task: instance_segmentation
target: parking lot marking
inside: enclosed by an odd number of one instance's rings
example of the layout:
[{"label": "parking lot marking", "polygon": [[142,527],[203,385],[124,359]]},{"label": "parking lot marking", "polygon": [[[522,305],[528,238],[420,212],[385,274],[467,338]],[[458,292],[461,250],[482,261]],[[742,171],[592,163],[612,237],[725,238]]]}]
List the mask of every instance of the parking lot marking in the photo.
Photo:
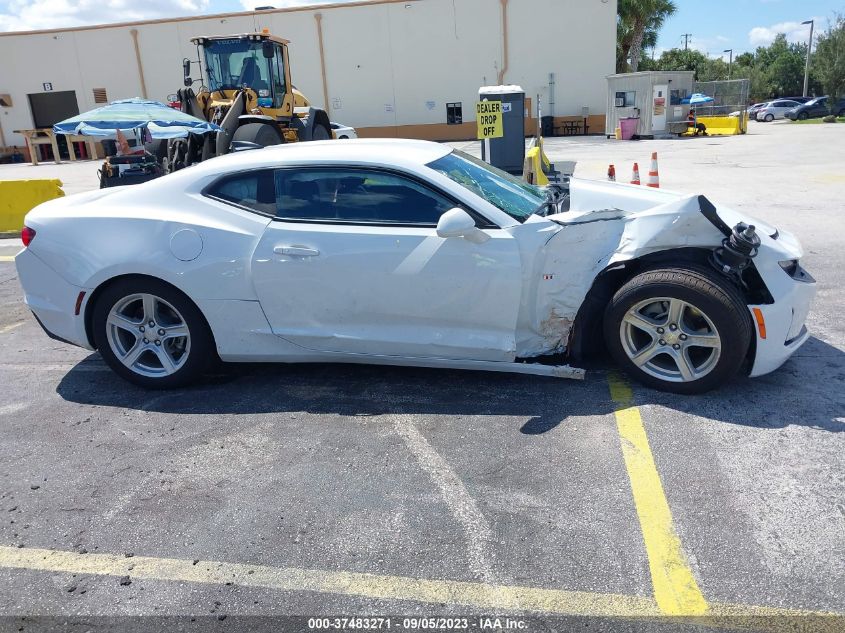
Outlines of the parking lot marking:
[{"label": "parking lot marking", "polygon": [[19,321],[21,322],[14,323],[0,328],[0,334],[4,334],[13,330],[21,326],[26,322],[24,321]]},{"label": "parking lot marking", "polygon": [[624,458],[640,523],[650,568],[655,600],[663,613],[671,615],[700,615],[707,612],[708,606],[699,588],[682,548],[654,460],[639,410],[632,404],[633,398],[632,390],[625,380],[613,372],[608,378],[611,397],[616,405],[615,415]]},{"label": "parking lot marking", "polygon": [[[443,580],[434,580],[353,572],[282,568],[261,565],[140,556],[127,557],[123,554],[85,553],[35,548],[0,546],[0,568],[102,576],[128,576],[133,579],[220,585],[229,584],[240,586],[298,592],[313,592],[382,600],[410,601],[440,606],[444,604],[461,605],[500,612],[521,611],[554,615],[586,615],[600,617],[643,618],[657,621],[664,615],[655,600],[646,597]],[[685,619],[691,624],[727,629],[766,631],[792,630],[806,632],[841,633],[845,619],[842,614],[748,605],[713,603],[707,616]]]},{"label": "parking lot marking", "polygon": [[12,255],[0,255],[0,262],[13,262],[16,256]]},{"label": "parking lot marking", "polygon": [[485,584],[485,583],[422,579],[351,572],[282,568],[259,565],[206,561],[194,564],[192,560],[135,556],[130,559],[122,555],[77,552],[0,546],[0,567],[78,574],[124,576],[139,579],[217,584],[231,583],[241,586],[267,588],[288,591],[305,591],[353,596],[375,599],[403,600],[434,604],[444,603],[492,609],[526,610],[559,614],[641,617],[655,616],[660,613],[652,599],[643,597]]},{"label": "parking lot marking", "polygon": [[409,415],[395,415],[394,420],[394,428],[404,441],[407,448],[413,454],[421,468],[428,474],[439,490],[444,501],[466,534],[470,570],[485,582],[493,582],[493,575],[486,551],[487,544],[493,541],[492,531],[481,511],[459,477],[446,461],[437,452],[417,428]]}]

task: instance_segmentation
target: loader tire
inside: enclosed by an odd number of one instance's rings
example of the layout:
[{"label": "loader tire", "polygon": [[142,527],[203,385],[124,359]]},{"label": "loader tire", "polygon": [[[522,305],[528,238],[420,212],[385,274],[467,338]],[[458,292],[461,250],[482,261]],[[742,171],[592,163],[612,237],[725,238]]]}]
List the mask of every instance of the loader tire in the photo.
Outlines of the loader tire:
[{"label": "loader tire", "polygon": [[278,130],[271,125],[262,123],[248,123],[241,126],[236,129],[232,138],[232,142],[239,141],[254,143],[262,147],[266,147],[284,143],[284,137],[280,134]]}]

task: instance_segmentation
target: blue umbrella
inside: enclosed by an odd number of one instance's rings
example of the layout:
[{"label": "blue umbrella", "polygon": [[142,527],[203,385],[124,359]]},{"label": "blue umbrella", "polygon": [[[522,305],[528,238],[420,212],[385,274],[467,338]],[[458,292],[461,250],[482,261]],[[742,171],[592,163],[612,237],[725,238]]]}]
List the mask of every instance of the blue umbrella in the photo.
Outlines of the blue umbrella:
[{"label": "blue umbrella", "polygon": [[694,93],[688,98],[683,99],[682,104],[698,105],[715,101],[713,98],[704,94],[700,93]]},{"label": "blue umbrella", "polygon": [[65,120],[54,125],[52,130],[58,134],[73,134],[106,138],[114,138],[117,129],[124,131],[147,128],[153,138],[160,139],[187,137],[189,133],[199,134],[220,130],[219,126],[170,107],[160,102],[138,98],[113,101],[109,104]]}]

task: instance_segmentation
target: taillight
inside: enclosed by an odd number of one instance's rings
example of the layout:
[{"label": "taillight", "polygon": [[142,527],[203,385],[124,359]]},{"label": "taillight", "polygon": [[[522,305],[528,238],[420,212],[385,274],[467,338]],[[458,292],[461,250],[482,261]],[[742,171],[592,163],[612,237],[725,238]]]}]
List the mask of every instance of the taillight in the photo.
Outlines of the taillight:
[{"label": "taillight", "polygon": [[35,230],[29,227],[24,226],[21,232],[21,239],[25,247],[28,247],[34,238],[36,234]]}]

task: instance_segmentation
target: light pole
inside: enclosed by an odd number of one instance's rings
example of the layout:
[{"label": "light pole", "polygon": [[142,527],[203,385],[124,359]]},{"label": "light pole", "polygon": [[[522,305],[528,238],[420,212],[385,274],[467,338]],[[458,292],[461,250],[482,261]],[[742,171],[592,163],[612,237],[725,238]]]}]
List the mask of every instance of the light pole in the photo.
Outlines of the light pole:
[{"label": "light pole", "polygon": [[805,25],[810,24],[810,31],[806,61],[803,90],[803,96],[806,97],[808,92],[808,85],[809,73],[810,59],[812,44],[814,24],[814,20],[812,19],[801,23]]},{"label": "light pole", "polygon": [[728,53],[730,54],[729,58],[728,79],[729,81],[731,78],[732,60],[732,56],[733,50],[731,49],[726,49],[722,52],[724,53]]}]

